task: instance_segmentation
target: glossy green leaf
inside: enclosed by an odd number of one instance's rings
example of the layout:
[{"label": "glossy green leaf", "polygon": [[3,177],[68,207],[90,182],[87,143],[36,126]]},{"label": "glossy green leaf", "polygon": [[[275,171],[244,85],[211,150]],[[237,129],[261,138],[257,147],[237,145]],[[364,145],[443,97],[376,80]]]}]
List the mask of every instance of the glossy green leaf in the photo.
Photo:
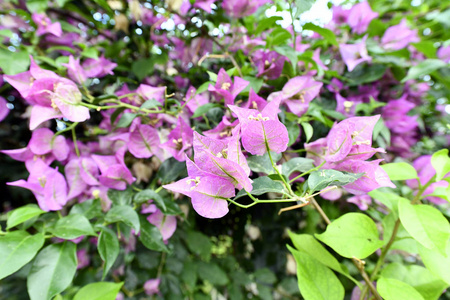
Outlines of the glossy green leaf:
[{"label": "glossy green leaf", "polygon": [[72,214],[58,220],[51,232],[57,237],[68,240],[76,238],[85,235],[96,235],[89,221],[85,216],[78,214]]},{"label": "glossy green leaf", "polygon": [[[433,154],[431,159],[431,163],[433,167],[436,171],[436,181],[440,181],[446,174],[450,172],[450,158],[448,155],[449,150],[447,149],[443,149],[438,151]],[[427,183],[423,183],[421,184],[425,184]]]},{"label": "glossy green leaf", "polygon": [[87,300],[85,299],[94,300],[115,300],[124,282],[117,283],[109,282],[96,282],[87,285],[80,289],[74,297],[73,300]]},{"label": "glossy green leaf", "polygon": [[450,268],[448,267],[450,264],[450,244],[447,245],[446,250],[444,255],[434,250],[431,250],[424,247],[418,242],[420,256],[424,265],[430,272],[444,281],[450,286]]},{"label": "glossy green leaf", "polygon": [[208,261],[210,260],[211,254],[212,244],[208,236],[205,235],[199,232],[193,231],[188,231],[188,232],[185,239],[187,245],[190,251],[200,256],[203,260]]},{"label": "glossy green leaf", "polygon": [[52,244],[46,247],[39,253],[34,261],[27,279],[27,289],[31,300],[49,300],[54,296],[64,291],[69,286],[72,281],[76,271],[77,266],[76,247],[76,243],[68,242],[57,244]]},{"label": "glossy green leaf", "polygon": [[140,107],[140,109],[152,109],[156,108],[160,106],[162,106],[162,104],[158,101],[154,99],[148,99],[150,100],[146,100]]},{"label": "glossy green leaf", "polygon": [[131,207],[126,205],[122,205],[120,206],[115,206],[110,209],[106,215],[105,220],[106,222],[111,223],[122,222],[134,228],[136,233],[137,234],[140,230],[140,226],[139,217],[135,210]]},{"label": "glossy green leaf", "polygon": [[406,77],[402,79],[402,83],[412,79],[416,79],[420,77],[431,73],[437,70],[446,66],[448,65],[443,61],[438,59],[427,59],[423,61],[422,61],[410,68],[408,72]]},{"label": "glossy green leaf", "polygon": [[165,245],[163,241],[162,236],[158,228],[152,224],[148,222],[148,220],[142,217],[141,217],[140,221],[141,225],[141,232],[139,238],[139,239],[143,244],[146,247],[151,250],[168,252],[167,246]]},{"label": "glossy green leaf", "polygon": [[422,53],[428,58],[436,58],[436,52],[437,50],[432,41],[423,41],[416,43],[412,43],[412,46]]},{"label": "glossy green leaf", "polygon": [[75,204],[71,209],[69,213],[69,215],[75,214],[79,214],[83,215],[88,219],[90,219],[101,216],[104,214],[102,210],[101,203],[98,199],[91,199],[85,201],[81,203]]},{"label": "glossy green leaf", "polygon": [[294,257],[297,264],[297,272],[298,284],[301,294],[305,300],[340,300],[344,299],[344,289],[341,283],[332,271],[313,257],[306,253],[298,251],[288,245],[287,247]]},{"label": "glossy green leaf", "polygon": [[31,235],[24,231],[12,231],[3,236],[0,236],[0,280],[7,276],[14,273],[34,258],[34,257],[44,243],[44,236],[41,234]]},{"label": "glossy green leaf", "polygon": [[14,52],[4,49],[0,49],[0,67],[5,75],[14,75],[28,70],[30,63],[29,55],[26,51]]},{"label": "glossy green leaf", "polygon": [[274,47],[274,50],[280,54],[288,58],[290,61],[292,65],[294,73],[296,72],[297,65],[298,61],[298,54],[292,47],[288,46],[278,46]]},{"label": "glossy green leaf", "polygon": [[134,192],[132,188],[129,188],[125,190],[119,190],[109,189],[108,192],[108,197],[112,202],[115,205],[128,205],[132,203],[133,195],[134,197]]},{"label": "glossy green leaf", "polygon": [[418,177],[417,172],[413,166],[407,163],[403,162],[398,162],[400,163],[389,163],[381,165],[383,169],[388,175],[391,180],[403,180],[414,179]]},{"label": "glossy green leaf", "polygon": [[214,285],[218,285],[221,286],[226,285],[229,281],[229,280],[226,274],[217,264],[213,263],[199,262],[198,267],[198,275],[201,279],[209,282]]},{"label": "glossy green leaf", "polygon": [[8,213],[7,225],[7,229],[9,229],[18,225],[32,218],[40,215],[44,213],[36,204],[28,204],[28,205],[18,208]]},{"label": "glossy green leaf", "polygon": [[294,3],[295,3],[296,11],[294,16],[294,20],[295,19],[301,14],[309,10],[315,2],[315,0],[295,0]]},{"label": "glossy green leaf", "polygon": [[306,142],[309,142],[313,134],[313,128],[310,123],[304,122],[302,122],[301,125],[306,136]]},{"label": "glossy green leaf", "polygon": [[444,254],[448,240],[450,237],[450,226],[448,220],[444,217],[440,211],[433,207],[428,205],[413,205],[407,200],[401,199],[399,202],[399,214],[402,224],[411,236],[425,247],[429,249],[436,249]]},{"label": "glossy green leaf", "polygon": [[112,230],[106,227],[101,230],[98,240],[98,251],[100,256],[105,263],[104,266],[102,279],[104,279],[106,275],[115,262],[120,251],[118,238],[116,233]]},{"label": "glossy green leaf", "polygon": [[[253,188],[250,194],[258,196],[267,193],[271,192],[274,193],[286,193],[283,184],[279,181],[275,181],[270,178],[266,176],[262,177],[259,177],[255,179],[254,179],[252,184]],[[234,200],[247,195],[246,191],[244,189],[240,190],[234,199]]]},{"label": "glossy green leaf", "polygon": [[129,113],[127,112],[122,115],[116,126],[116,127],[121,128],[125,128],[129,126],[132,122],[138,115],[139,114],[134,113]]},{"label": "glossy green leaf", "polygon": [[364,174],[355,174],[344,172],[342,172],[330,169],[324,169],[322,170],[315,171],[310,174],[308,178],[308,185],[311,193],[315,191],[319,191],[329,186],[342,186],[353,182],[362,176]]},{"label": "glossy green leaf", "polygon": [[383,242],[379,238],[377,227],[373,220],[368,216],[361,213],[349,213],[345,214],[328,225],[325,232],[321,234],[315,234],[316,238],[326,244],[343,257],[363,259],[370,255],[382,246]]},{"label": "glossy green leaf", "polygon": [[196,118],[201,116],[208,112],[211,108],[218,107],[220,107],[221,106],[217,103],[207,103],[197,108],[192,117],[192,118]]},{"label": "glossy green leaf", "polygon": [[411,286],[410,285],[396,279],[381,277],[377,282],[377,290],[384,300],[397,300],[401,299],[416,300],[425,300],[420,293]]}]

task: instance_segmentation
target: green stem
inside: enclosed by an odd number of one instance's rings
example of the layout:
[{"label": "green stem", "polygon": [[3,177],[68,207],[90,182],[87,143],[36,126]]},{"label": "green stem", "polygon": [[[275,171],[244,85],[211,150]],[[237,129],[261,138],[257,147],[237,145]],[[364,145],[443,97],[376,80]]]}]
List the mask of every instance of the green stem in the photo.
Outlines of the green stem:
[{"label": "green stem", "polygon": [[290,194],[291,198],[295,196],[295,194],[292,190],[290,184],[286,181],[284,177],[280,172],[276,166],[274,162],[266,139],[266,149],[270,160],[273,168],[279,176],[285,186]]},{"label": "green stem", "polygon": [[74,143],[74,147],[77,157],[80,157],[80,154],[79,149],[77,143],[76,133],[75,131],[75,127],[74,125],[71,129],[73,142]]},{"label": "green stem", "polygon": [[289,181],[290,183],[295,181],[304,176],[312,172],[320,169],[326,162],[325,160],[324,162],[323,162],[318,166],[297,176]]}]

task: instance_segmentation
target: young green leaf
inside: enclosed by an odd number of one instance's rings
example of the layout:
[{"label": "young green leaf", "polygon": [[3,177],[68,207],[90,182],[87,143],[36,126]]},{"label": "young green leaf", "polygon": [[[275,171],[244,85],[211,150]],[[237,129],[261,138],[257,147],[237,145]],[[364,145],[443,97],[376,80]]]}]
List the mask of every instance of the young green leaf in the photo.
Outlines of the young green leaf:
[{"label": "young green leaf", "polygon": [[408,200],[400,199],[399,202],[399,214],[402,224],[411,236],[417,241],[425,247],[429,249],[438,249],[443,255],[445,253],[446,246],[450,237],[450,228],[448,220],[444,217],[440,211],[433,207],[428,205],[412,205]]},{"label": "young green leaf", "polygon": [[414,167],[407,163],[403,162],[398,162],[400,163],[390,163],[381,165],[381,166],[388,175],[391,180],[403,180],[414,179],[418,177],[417,172],[414,168]]},{"label": "young green leaf", "polygon": [[[438,151],[433,154],[431,159],[431,163],[433,167],[436,171],[436,181],[440,181],[446,174],[450,172],[450,158],[448,155],[449,150],[447,149],[443,149]],[[421,183],[424,184],[426,183]]]},{"label": "young green leaf", "polygon": [[329,186],[342,186],[353,182],[362,176],[364,174],[351,174],[353,173],[342,172],[330,169],[323,169],[325,170],[320,170],[312,172],[309,176],[308,181],[308,185],[311,193],[315,191],[321,190]]},{"label": "young green leaf", "polygon": [[379,235],[375,222],[369,217],[361,213],[348,213],[345,214],[328,225],[326,231],[321,234],[315,234],[316,238],[326,244],[343,257],[363,259],[370,255],[382,246],[383,242],[379,239]]},{"label": "young green leaf", "polygon": [[109,210],[105,218],[105,222],[111,223],[122,222],[134,228],[136,233],[137,234],[140,230],[140,226],[139,217],[135,210],[131,207],[126,205],[123,205],[119,206],[115,206]]},{"label": "young green leaf", "polygon": [[418,245],[420,256],[425,267],[433,274],[440,278],[448,284],[446,285],[450,285],[450,268],[448,267],[450,264],[450,244],[447,245],[446,250],[444,255],[434,250],[431,250],[424,247],[421,244],[417,243]]},{"label": "young green leaf", "polygon": [[[251,156],[247,158],[247,161],[250,169],[255,172],[259,172],[267,174],[272,174],[276,172],[273,168],[268,155],[267,153],[261,156]],[[281,158],[281,154],[275,153],[276,152],[271,152],[272,157],[275,164]]]},{"label": "young green leaf", "polygon": [[139,238],[139,239],[144,245],[146,247],[151,250],[168,252],[167,246],[163,243],[162,236],[158,228],[152,224],[146,219],[142,217],[141,217],[140,221],[141,225],[141,232]]},{"label": "young green leaf", "polygon": [[[259,177],[254,180],[252,184],[253,188],[251,192],[249,192],[253,195],[261,195],[269,192],[278,193],[285,193],[285,190],[283,184],[279,181],[275,181],[266,176],[262,177]],[[235,200],[242,197],[247,195],[246,191],[243,188],[242,190],[238,192],[238,193],[234,199]]]},{"label": "young green leaf", "polygon": [[39,253],[34,261],[27,279],[27,289],[31,300],[48,300],[65,290],[69,286],[72,281],[76,271],[77,266],[76,247],[76,243],[68,242],[57,244],[52,244],[46,247]]},{"label": "young green leaf", "polygon": [[297,272],[298,284],[301,294],[305,300],[340,300],[344,299],[344,289],[341,283],[333,272],[313,257],[306,253],[298,251],[288,245],[287,247],[294,257],[297,264]]},{"label": "young green leaf", "polygon": [[285,163],[282,166],[282,174],[289,178],[290,175],[294,172],[305,172],[310,170],[314,168],[313,162],[315,162],[311,159],[302,157],[296,157],[289,160]]},{"label": "young green leaf", "polygon": [[396,279],[381,277],[377,282],[377,290],[380,294],[385,300],[397,300],[401,299],[416,300],[425,300],[420,293],[408,284],[405,283]]},{"label": "young green leaf", "polygon": [[423,61],[422,61],[410,68],[405,78],[403,78],[401,82],[404,83],[409,80],[414,79],[416,79],[420,77],[431,73],[443,67],[446,67],[447,65],[444,61],[437,59],[427,59]]},{"label": "young green leaf", "polygon": [[87,285],[80,289],[74,297],[73,300],[83,300],[87,299],[92,300],[115,300],[124,282],[117,283],[109,282],[96,282]]},{"label": "young green leaf", "polygon": [[0,280],[15,272],[32,260],[44,243],[44,238],[42,234],[31,235],[24,231],[14,231],[0,237]]}]

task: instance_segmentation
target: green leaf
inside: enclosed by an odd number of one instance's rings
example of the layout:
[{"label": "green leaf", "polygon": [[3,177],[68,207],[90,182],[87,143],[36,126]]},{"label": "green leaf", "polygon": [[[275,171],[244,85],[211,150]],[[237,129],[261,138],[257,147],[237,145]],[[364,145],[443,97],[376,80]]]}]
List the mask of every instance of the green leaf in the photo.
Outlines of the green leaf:
[{"label": "green leaf", "polygon": [[87,47],[89,48],[85,48],[82,52],[81,55],[85,57],[94,59],[98,59],[98,53],[97,49],[96,49],[92,47]]},{"label": "green leaf", "polygon": [[54,296],[62,292],[69,286],[72,281],[76,271],[77,266],[76,247],[76,243],[68,242],[57,244],[52,244],[46,247],[39,253],[34,261],[27,279],[27,289],[31,300],[49,300]]},{"label": "green leaf", "polygon": [[369,217],[361,213],[349,213],[345,214],[328,225],[325,232],[321,234],[315,234],[316,238],[326,244],[343,257],[351,258],[355,257],[359,259],[363,259],[370,255],[382,246],[383,242],[379,240],[379,235],[375,222]]},{"label": "green leaf", "polygon": [[221,286],[225,285],[229,282],[228,278],[226,274],[217,264],[213,263],[199,262],[198,267],[198,274],[201,279],[209,282],[214,285],[218,285]]},{"label": "green leaf", "polygon": [[288,58],[290,61],[292,65],[294,73],[296,73],[296,69],[298,61],[298,54],[292,47],[288,46],[278,46],[274,47],[274,50],[280,54]]},{"label": "green leaf", "polygon": [[0,280],[13,273],[32,260],[44,243],[44,237],[42,234],[30,235],[24,231],[14,231],[8,233],[4,236],[0,236]]},{"label": "green leaf", "polygon": [[31,12],[44,13],[48,6],[48,1],[46,0],[27,0],[26,2],[26,6],[29,11]]},{"label": "green leaf", "polygon": [[358,86],[364,83],[368,83],[373,82],[381,78],[386,72],[387,66],[383,64],[374,64],[369,66],[364,64],[358,64],[353,71],[347,74],[347,77],[351,80],[349,84],[351,86]]},{"label": "green leaf", "polygon": [[313,128],[310,123],[304,122],[302,122],[301,125],[305,133],[306,137],[306,142],[309,142],[313,134]]},{"label": "green leaf", "polygon": [[85,216],[78,214],[72,214],[58,220],[55,225],[51,232],[57,237],[68,240],[77,238],[84,235],[96,235],[89,221]]},{"label": "green leaf", "polygon": [[209,85],[213,85],[214,87],[215,83],[216,82],[210,81],[206,81],[208,82],[205,82],[200,86],[199,87],[196,91],[196,95],[206,91],[208,90]]},{"label": "green leaf", "polygon": [[338,171],[330,169],[323,169],[325,170],[320,170],[312,172],[309,176],[308,181],[308,185],[311,193],[315,191],[321,190],[329,186],[342,186],[353,182],[362,176],[364,174],[356,174]]},{"label": "green leaf", "polygon": [[450,286],[450,268],[448,267],[450,264],[450,244],[448,244],[446,248],[445,255],[441,254],[437,251],[428,249],[422,246],[421,244],[417,243],[419,247],[419,251],[422,261],[425,266],[431,273],[440,278],[444,281]]},{"label": "green leaf", "polygon": [[141,232],[139,238],[139,239],[143,244],[146,247],[151,250],[168,252],[167,246],[165,245],[163,241],[162,236],[158,228],[153,225],[154,224],[149,223],[147,219],[143,217],[142,216],[140,220],[141,226]]},{"label": "green leaf", "polygon": [[399,214],[402,224],[410,235],[417,241],[425,247],[429,249],[436,249],[444,254],[448,240],[450,237],[450,228],[448,220],[444,217],[440,211],[433,207],[428,205],[412,205],[408,200],[400,199],[399,202]]},{"label": "green leaf", "polygon": [[[275,171],[272,166],[268,153],[263,154],[265,155],[259,156],[250,156],[247,158],[247,162],[249,166],[250,169],[254,172],[261,172],[269,175],[275,173]],[[273,152],[271,152],[272,160],[273,158],[274,163],[281,159],[281,154]]]},{"label": "green leaf", "polygon": [[381,165],[383,169],[388,175],[391,180],[403,180],[414,179],[418,178],[417,172],[413,166],[405,162],[401,162],[397,163],[389,163]]},{"label": "green leaf", "polygon": [[28,205],[18,208],[8,213],[7,226],[8,227],[5,229],[9,229],[18,225],[32,218],[40,215],[44,213],[36,204],[28,204]]},{"label": "green leaf", "polygon": [[164,213],[167,209],[163,199],[162,198],[159,194],[152,190],[148,189],[138,192],[134,197],[134,202],[138,204],[144,203],[150,200],[153,200],[159,209]]},{"label": "green leaf", "polygon": [[[324,28],[323,28],[312,23],[307,23],[303,25],[303,29],[306,30],[310,30],[315,32],[319,34],[320,35],[331,44],[337,46],[338,46],[338,42],[337,42],[335,34],[331,30]],[[304,0],[299,0],[302,1],[306,1]]]},{"label": "green leaf", "polygon": [[5,75],[15,75],[19,73],[27,71],[30,65],[29,54],[25,51],[13,52],[0,48],[0,67]]},{"label": "green leaf", "polygon": [[285,29],[281,28],[282,27],[278,27],[273,30],[268,38],[268,43],[269,41],[272,46],[276,46],[281,44],[291,38],[291,33]]},{"label": "green leaf", "polygon": [[311,159],[302,157],[296,157],[291,159],[283,164],[282,165],[282,174],[289,178],[290,175],[294,172],[306,172],[314,168],[313,162],[315,162]]},{"label": "green leaf", "polygon": [[340,300],[344,299],[344,289],[341,283],[333,272],[307,253],[298,251],[288,245],[287,247],[294,257],[297,264],[297,272],[298,284],[301,294],[305,300]]},{"label": "green leaf", "polygon": [[295,19],[301,14],[309,10],[315,2],[315,0],[295,0],[296,11],[294,16],[294,20]]},{"label": "green leaf", "polygon": [[187,171],[185,162],[180,162],[174,159],[175,158],[171,158],[166,160],[161,164],[161,165],[158,171],[157,176],[160,180],[161,178],[161,183],[164,184],[175,181],[180,178],[187,177]]},{"label": "green leaf", "polygon": [[[279,181],[275,181],[266,176],[262,177],[259,177],[255,179],[254,179],[252,184],[253,188],[250,194],[259,196],[260,195],[270,192],[277,193],[285,193],[285,190],[283,184]],[[247,195],[246,191],[243,188],[242,190],[238,192],[238,193],[234,199],[235,200],[242,197]]]},{"label": "green leaf", "polygon": [[385,205],[388,208],[397,216],[398,214],[398,203],[400,199],[404,199],[404,200],[408,201],[407,199],[400,196],[394,193],[386,192],[383,191],[383,187],[379,189],[373,190],[367,194],[369,195],[369,196],[379,201]]},{"label": "green leaf", "polygon": [[421,266],[415,265],[405,265],[395,262],[388,265],[383,268],[380,274],[381,277],[397,279],[405,283],[410,285],[420,293],[424,299],[431,300],[437,300],[442,294],[446,287],[449,285],[443,281],[436,276],[432,274],[429,270]]},{"label": "green leaf", "polygon": [[405,78],[403,78],[401,82],[404,83],[409,80],[414,79],[416,79],[420,77],[431,73],[443,67],[447,66],[447,65],[444,61],[437,59],[427,59],[423,61],[422,61],[416,65],[410,68]]},{"label": "green leaf", "polygon": [[144,58],[137,60],[132,63],[131,68],[132,71],[141,82],[145,77],[153,72],[155,63],[154,59],[148,58]]},{"label": "green leaf", "polygon": [[428,58],[436,58],[436,53],[437,49],[435,47],[433,42],[429,41],[420,41],[422,42],[415,43],[411,43],[411,45],[415,47],[418,51],[422,53]]},{"label": "green leaf", "polygon": [[115,300],[124,282],[117,283],[109,282],[96,282],[87,285],[80,289],[74,297],[73,300],[87,300],[85,299],[94,300]]},{"label": "green leaf", "polygon": [[185,236],[185,241],[190,251],[200,256],[203,260],[208,261],[210,260],[211,254],[212,244],[208,236],[205,235],[199,232],[193,231],[188,231],[186,238]]},{"label": "green leaf", "polygon": [[140,226],[139,217],[135,210],[131,207],[126,205],[122,205],[118,206],[115,206],[110,209],[106,215],[105,220],[106,222],[111,223],[122,222],[134,228],[136,233],[137,234],[138,234],[140,230]]},{"label": "green leaf", "polygon": [[300,135],[300,128],[297,122],[296,121],[292,121],[292,122],[287,121],[283,124],[285,125],[287,130],[288,130],[288,134],[289,138],[288,147],[294,144],[297,140]]},{"label": "green leaf", "polygon": [[281,25],[276,24],[276,21],[282,20],[284,19],[280,16],[273,16],[271,17],[262,19],[257,25],[254,35],[259,35],[264,31],[270,28],[273,28]]},{"label": "green leaf", "polygon": [[[436,171],[436,177],[435,181],[440,181],[446,174],[450,172],[450,158],[448,155],[449,150],[447,149],[443,149],[438,151],[433,154],[431,159],[431,163],[433,167]],[[427,183],[421,183],[423,185]]]},{"label": "green leaf", "polygon": [[124,113],[121,117],[116,126],[116,127],[121,128],[125,128],[129,126],[132,122],[138,115],[139,114],[133,113]]},{"label": "green leaf", "polygon": [[262,283],[267,284],[274,284],[277,280],[277,278],[273,272],[267,268],[263,268],[255,271],[255,273],[253,274],[256,280]]},{"label": "green leaf", "polygon": [[84,215],[87,219],[91,219],[96,217],[103,216],[104,213],[102,212],[101,203],[98,199],[91,199],[81,203],[75,204],[72,208],[69,213],[69,215],[76,214]]},{"label": "green leaf", "polygon": [[396,279],[381,277],[377,282],[377,290],[384,300],[397,300],[401,299],[416,300],[425,300],[419,292],[409,285],[403,282]]},{"label": "green leaf", "polygon": [[349,275],[347,271],[343,269],[336,258],[325,249],[312,235],[306,234],[295,234],[289,231],[289,235],[296,249],[306,253],[317,260],[322,264],[332,269],[333,270],[342,274],[351,280],[356,284],[359,285],[359,282]]},{"label": "green leaf", "polygon": [[113,265],[116,260],[120,250],[119,246],[119,242],[117,236],[115,232],[109,228],[103,227],[100,233],[98,240],[98,251],[100,256],[105,263],[103,270],[102,281],[110,269]]},{"label": "green leaf", "polygon": [[128,205],[132,203],[132,200],[134,195],[134,191],[130,188],[129,188],[125,190],[119,190],[109,189],[108,192],[108,198],[111,200],[114,205]]},{"label": "green leaf", "polygon": [[218,107],[220,107],[221,106],[217,103],[207,103],[197,108],[195,112],[192,117],[192,118],[196,118],[201,116],[208,112],[211,108]]}]

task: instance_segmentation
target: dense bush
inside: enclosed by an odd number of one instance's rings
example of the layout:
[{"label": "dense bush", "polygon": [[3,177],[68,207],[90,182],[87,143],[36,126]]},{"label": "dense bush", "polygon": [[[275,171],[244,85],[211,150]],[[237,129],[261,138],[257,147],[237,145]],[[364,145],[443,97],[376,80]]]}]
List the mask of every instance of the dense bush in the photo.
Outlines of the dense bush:
[{"label": "dense bush", "polygon": [[0,2],[0,127],[2,211],[0,218],[0,294],[2,299],[308,299],[450,299],[445,291],[450,285],[450,225],[450,159],[447,152],[450,144],[450,3],[435,0],[348,2],[257,0],[170,0],[166,1],[110,0],[8,0]]}]

